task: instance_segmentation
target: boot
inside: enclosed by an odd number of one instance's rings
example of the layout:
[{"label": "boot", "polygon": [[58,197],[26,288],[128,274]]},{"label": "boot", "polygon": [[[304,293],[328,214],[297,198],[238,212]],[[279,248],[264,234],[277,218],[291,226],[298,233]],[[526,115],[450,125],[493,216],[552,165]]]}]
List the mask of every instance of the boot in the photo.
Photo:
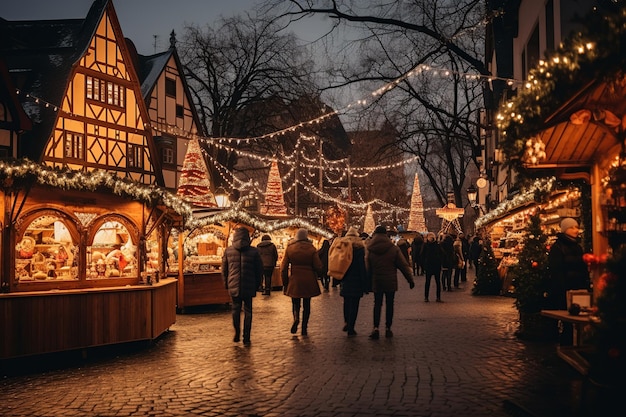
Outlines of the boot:
[{"label": "boot", "polygon": [[305,310],[303,313],[302,325],[302,329],[301,330],[302,336],[307,336],[307,332],[308,322],[310,314],[311,313]]},{"label": "boot", "polygon": [[290,330],[292,334],[293,334],[297,333],[297,329],[300,321],[299,319],[300,313],[300,308],[295,306],[292,306],[292,310],[294,321]]}]

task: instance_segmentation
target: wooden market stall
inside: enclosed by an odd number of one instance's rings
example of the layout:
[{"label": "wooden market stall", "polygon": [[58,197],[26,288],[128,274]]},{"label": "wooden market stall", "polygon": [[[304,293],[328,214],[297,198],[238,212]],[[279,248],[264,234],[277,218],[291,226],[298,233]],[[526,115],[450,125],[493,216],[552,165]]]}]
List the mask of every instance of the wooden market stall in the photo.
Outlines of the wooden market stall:
[{"label": "wooden market stall", "polygon": [[[243,226],[249,229],[253,246],[257,245],[264,234],[269,234],[276,245],[279,253],[279,260],[272,278],[272,288],[279,288],[283,285],[279,270],[280,262],[289,241],[295,234],[299,227],[306,227],[309,231],[309,237],[316,247],[320,247],[323,239],[332,237],[329,232],[299,218],[272,217],[249,212],[240,207],[233,207],[226,210],[218,209],[196,211],[196,223],[194,227],[183,233],[171,235],[169,241],[169,275],[178,277],[177,307],[180,312],[184,312],[185,308],[195,306],[230,303],[230,296],[224,285],[221,269],[221,263],[224,250],[231,243],[232,231],[237,227]],[[182,262],[175,258],[177,244],[181,248]]]},{"label": "wooden market stall", "polygon": [[[3,229],[2,242],[3,275],[0,308],[2,313],[0,355],[1,359],[135,341],[155,339],[175,322],[176,279],[164,277],[158,249],[162,244],[160,231],[171,224],[169,216],[140,202],[113,195],[104,188],[99,192],[64,190],[34,183],[26,194],[5,190],[1,206],[5,215],[4,222],[14,226]],[[153,233],[149,231],[147,219],[151,219]],[[16,206],[21,207],[19,211],[12,211]]]}]

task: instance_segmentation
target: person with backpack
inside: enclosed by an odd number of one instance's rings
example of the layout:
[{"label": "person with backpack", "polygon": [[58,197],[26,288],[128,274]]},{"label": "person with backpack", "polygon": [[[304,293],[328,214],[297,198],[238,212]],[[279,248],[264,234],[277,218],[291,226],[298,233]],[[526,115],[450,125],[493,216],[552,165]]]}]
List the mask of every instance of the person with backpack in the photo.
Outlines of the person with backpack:
[{"label": "person with backpack", "polygon": [[311,311],[311,298],[321,295],[320,288],[318,282],[318,278],[323,272],[322,263],[317,253],[317,249],[308,238],[308,233],[307,229],[301,228],[296,233],[295,238],[288,243],[281,265],[281,274],[284,285],[284,294],[292,298],[292,303],[293,323],[291,329],[292,334],[297,333],[298,326],[300,322],[300,312],[301,306],[303,307],[301,332],[302,336],[308,336],[308,323]]},{"label": "person with backpack", "polygon": [[369,337],[374,340],[379,339],[379,328],[383,299],[386,303],[385,322],[386,328],[385,337],[389,338],[394,336],[391,328],[393,320],[395,294],[398,289],[397,270],[400,270],[412,290],[415,286],[411,268],[401,251],[390,239],[384,226],[377,226],[366,248],[366,268],[371,281],[374,294],[374,328]]},{"label": "person with backpack", "polygon": [[343,306],[344,326],[343,330],[347,332],[348,337],[356,336],[355,325],[359,309],[360,299],[371,290],[371,283],[368,278],[365,263],[365,245],[363,240],[356,229],[351,227],[343,238],[338,238],[349,244],[349,249],[352,253],[350,265],[340,279],[340,294],[343,298]]}]

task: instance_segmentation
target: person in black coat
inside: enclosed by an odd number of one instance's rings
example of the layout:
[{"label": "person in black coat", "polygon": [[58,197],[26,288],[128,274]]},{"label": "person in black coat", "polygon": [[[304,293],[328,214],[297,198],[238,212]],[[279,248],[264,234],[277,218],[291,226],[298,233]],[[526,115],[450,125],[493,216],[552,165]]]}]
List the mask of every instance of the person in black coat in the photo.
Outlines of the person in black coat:
[{"label": "person in black coat", "polygon": [[548,283],[548,287],[547,308],[565,310],[567,306],[566,294],[568,290],[581,289],[589,289],[589,277],[588,268],[583,259],[583,250],[578,241],[579,228],[577,221],[571,218],[566,218],[561,223],[561,233],[557,234],[557,239],[551,246],[548,258],[548,262],[550,273],[550,279]]},{"label": "person in black coat", "polygon": [[330,282],[330,278],[328,274],[328,260],[329,250],[331,245],[329,240],[325,239],[322,243],[321,247],[318,251],[318,255],[322,263],[323,268],[323,272],[321,278],[323,288],[325,292],[329,291]]},{"label": "person in black coat", "polygon": [[422,246],[421,255],[421,260],[425,276],[425,296],[424,301],[429,303],[429,296],[431,281],[434,278],[436,286],[436,301],[441,303],[441,264],[443,253],[439,243],[436,240],[433,232],[427,234],[426,240]]},{"label": "person in black coat", "polygon": [[[547,286],[546,309],[552,309],[567,310],[567,290],[585,289],[589,290],[589,277],[588,268],[583,259],[583,250],[578,241],[579,230],[578,223],[573,218],[565,218],[561,223],[561,233],[557,234],[557,239],[551,246],[548,257],[549,279]],[[573,324],[564,322],[559,336],[561,345],[571,345],[573,341]]]},{"label": "person in black coat", "polygon": [[343,308],[344,322],[345,324],[344,329],[349,337],[356,336],[355,323],[358,315],[360,300],[363,295],[371,291],[371,283],[368,278],[365,261],[365,246],[364,242],[359,235],[356,229],[350,228],[344,237],[339,238],[351,242],[353,252],[352,261],[340,283],[340,295],[344,300]]},{"label": "person in black coat", "polygon": [[417,276],[424,274],[424,269],[421,262],[421,256],[422,248],[424,244],[424,239],[422,234],[418,233],[414,238],[411,243],[411,255],[413,274]]},{"label": "person in black coat", "polygon": [[454,250],[454,239],[451,235],[447,234],[443,236],[443,237],[440,243],[443,252],[441,264],[442,270],[442,276],[443,290],[452,291],[452,272],[456,265],[457,265]]},{"label": "person in black coat", "polygon": [[249,346],[252,323],[252,298],[256,296],[257,289],[261,284],[263,276],[263,264],[258,249],[251,246],[249,231],[244,227],[238,227],[234,232],[232,245],[227,247],[222,258],[222,274],[225,286],[231,296],[232,304],[232,320],[235,331],[234,342],[239,342],[240,338],[241,311],[243,305],[244,315],[243,344]]},{"label": "person in black coat", "polygon": [[263,264],[264,286],[263,295],[270,295],[272,286],[272,277],[279,257],[277,248],[271,240],[271,236],[266,234],[262,238],[260,243],[256,245],[261,257]]}]

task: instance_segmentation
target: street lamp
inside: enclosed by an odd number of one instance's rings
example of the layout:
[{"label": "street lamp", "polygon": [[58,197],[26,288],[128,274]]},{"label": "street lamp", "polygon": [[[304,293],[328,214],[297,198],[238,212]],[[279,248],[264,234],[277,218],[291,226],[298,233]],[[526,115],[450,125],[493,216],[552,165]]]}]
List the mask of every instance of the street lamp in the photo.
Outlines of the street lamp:
[{"label": "street lamp", "polygon": [[215,190],[215,194],[214,192],[216,202],[219,208],[225,208],[230,207],[230,200],[229,195],[223,187],[219,187]]},{"label": "street lamp", "polygon": [[477,196],[478,192],[472,183],[468,189],[467,188],[467,193],[468,199],[469,201],[472,206],[476,205],[477,201]]}]

